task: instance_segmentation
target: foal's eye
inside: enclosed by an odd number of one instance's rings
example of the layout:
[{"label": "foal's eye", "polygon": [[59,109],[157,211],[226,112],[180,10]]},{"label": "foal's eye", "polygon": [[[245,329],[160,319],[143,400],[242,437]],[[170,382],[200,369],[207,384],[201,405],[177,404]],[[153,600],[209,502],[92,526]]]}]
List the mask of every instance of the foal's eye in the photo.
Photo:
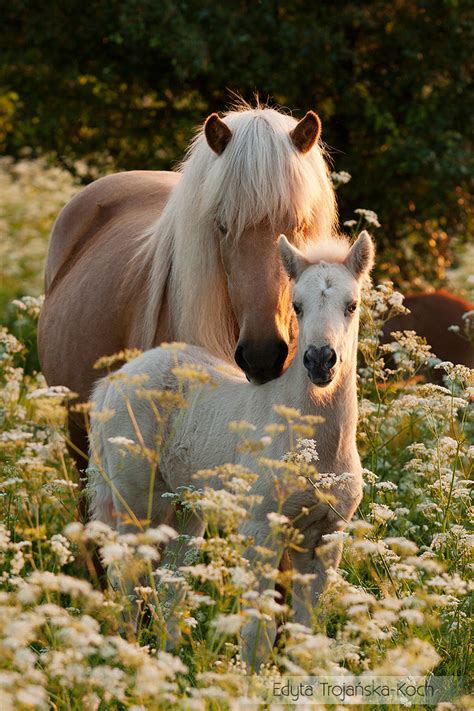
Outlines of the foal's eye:
[{"label": "foal's eye", "polygon": [[358,305],[357,301],[351,301],[346,307],[346,315],[350,315],[355,313],[356,310]]},{"label": "foal's eye", "polygon": [[298,302],[293,302],[293,307],[294,311],[297,316],[301,316],[303,311],[302,308],[301,304],[297,303]]}]

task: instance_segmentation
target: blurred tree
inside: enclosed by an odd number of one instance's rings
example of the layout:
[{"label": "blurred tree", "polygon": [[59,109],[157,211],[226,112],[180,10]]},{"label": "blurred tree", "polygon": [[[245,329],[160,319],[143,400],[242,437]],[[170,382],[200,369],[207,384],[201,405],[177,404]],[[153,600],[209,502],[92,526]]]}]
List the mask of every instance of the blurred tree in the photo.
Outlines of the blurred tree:
[{"label": "blurred tree", "polygon": [[323,121],[324,139],[331,148],[336,170],[347,170],[354,176],[350,187],[340,193],[341,219],[349,219],[355,207],[373,208],[384,224],[379,233],[381,270],[396,280],[440,282],[454,246],[472,234],[469,189],[474,169],[471,148],[473,105],[471,62],[474,30],[474,7],[471,0],[362,0],[308,3],[304,0],[224,0],[220,3],[207,0],[49,0],[47,5],[37,0],[0,0],[2,23],[2,55],[0,69],[0,142],[5,153],[18,156],[26,145],[36,152],[51,152],[71,170],[79,157],[103,169],[170,168],[182,155],[194,129],[210,111],[224,109],[233,90],[249,100],[258,89],[261,97],[291,108],[300,115],[309,108],[317,109]]}]

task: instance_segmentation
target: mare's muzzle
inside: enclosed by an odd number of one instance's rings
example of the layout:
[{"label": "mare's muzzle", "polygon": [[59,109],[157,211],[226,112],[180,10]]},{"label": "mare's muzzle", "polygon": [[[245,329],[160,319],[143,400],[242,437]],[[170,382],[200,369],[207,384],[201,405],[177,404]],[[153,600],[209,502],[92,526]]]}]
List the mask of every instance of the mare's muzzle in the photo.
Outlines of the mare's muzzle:
[{"label": "mare's muzzle", "polygon": [[244,372],[249,380],[258,384],[262,384],[278,377],[281,373],[288,354],[288,345],[283,339],[275,339],[261,343],[254,341],[243,341],[238,343],[235,353],[235,360],[237,364]]},{"label": "mare's muzzle", "polygon": [[323,387],[327,385],[333,380],[335,372],[335,366],[337,362],[337,355],[334,349],[327,345],[320,348],[313,346],[309,346],[303,357],[303,362],[308,372],[309,377],[313,384]]}]

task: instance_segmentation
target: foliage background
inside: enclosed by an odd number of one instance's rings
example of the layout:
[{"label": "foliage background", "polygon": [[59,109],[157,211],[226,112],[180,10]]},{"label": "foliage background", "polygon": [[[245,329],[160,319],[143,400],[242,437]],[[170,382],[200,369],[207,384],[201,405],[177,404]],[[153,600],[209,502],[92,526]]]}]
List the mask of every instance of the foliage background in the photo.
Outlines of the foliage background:
[{"label": "foliage background", "polygon": [[[94,0],[87,2],[49,0],[47,8],[37,0],[1,0],[2,52],[0,67],[0,149],[17,158],[28,145],[35,154],[47,154],[73,172],[78,158],[99,172],[137,168],[169,169],[181,158],[195,127],[213,110],[222,110],[236,91],[249,100],[257,90],[262,98],[292,109],[298,117],[311,107],[319,111],[335,168],[352,173],[351,190],[340,195],[341,220],[349,219],[356,207],[372,207],[381,217],[383,227],[379,234],[379,270],[402,285],[421,286],[441,284],[445,269],[461,252],[458,245],[472,236],[472,200],[468,195],[473,173],[471,142],[473,125],[472,56],[474,25],[474,4],[469,0],[394,0],[307,2],[300,0],[214,1],[208,0]],[[83,182],[96,175],[94,169],[81,176]]]},{"label": "foliage background", "polygon": [[[151,576],[150,534],[123,535],[94,523],[80,524],[78,478],[67,453],[62,388],[47,388],[36,357],[35,334],[41,299],[26,295],[42,293],[43,261],[52,220],[81,185],[111,170],[172,167],[181,156],[195,128],[211,110],[222,110],[235,90],[250,100],[255,90],[299,115],[314,107],[321,115],[335,170],[351,172],[352,183],[338,192],[342,221],[352,218],[354,208],[375,208],[383,225],[377,232],[379,272],[405,287],[440,283],[451,258],[458,258],[473,229],[468,194],[471,169],[472,101],[469,67],[474,22],[472,3],[463,1],[275,2],[132,0],[48,0],[0,0],[2,31],[0,70],[0,167],[0,315],[10,328],[0,328],[0,689],[1,711],[57,708],[75,711],[237,708],[258,702],[267,674],[297,667],[307,674],[363,671],[452,675],[468,692],[472,617],[472,535],[468,484],[473,462],[470,374],[461,366],[443,365],[443,387],[418,382],[419,374],[433,356],[414,334],[396,334],[395,343],[379,346],[382,323],[401,308],[401,297],[385,282],[367,294],[360,344],[365,361],[359,370],[359,447],[365,468],[366,494],[346,540],[344,559],[307,631],[284,623],[285,644],[276,649],[275,665],[256,677],[253,692],[238,657],[238,631],[246,618],[275,610],[273,597],[258,594],[235,537],[238,490],[208,510],[209,532],[197,566],[176,572],[187,592],[179,610],[182,639],[174,656],[164,652],[164,628],[153,615],[123,629],[131,598],[120,589],[100,592],[91,556],[95,544],[106,559]],[[144,607],[163,612],[154,584],[135,588]],[[457,269],[456,287],[467,287],[463,265]],[[468,696],[456,699],[453,709],[472,708]],[[386,350],[395,353],[395,370],[385,367]],[[216,533],[216,520],[225,522],[223,538]]]}]

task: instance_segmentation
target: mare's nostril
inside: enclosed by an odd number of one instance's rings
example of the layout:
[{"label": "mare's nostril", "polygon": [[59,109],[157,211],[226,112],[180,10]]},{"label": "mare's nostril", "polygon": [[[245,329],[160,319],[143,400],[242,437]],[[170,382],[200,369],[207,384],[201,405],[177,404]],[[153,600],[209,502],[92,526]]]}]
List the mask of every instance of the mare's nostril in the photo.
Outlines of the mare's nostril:
[{"label": "mare's nostril", "polygon": [[264,383],[278,376],[281,372],[288,353],[288,346],[284,340],[280,338],[275,338],[265,341],[242,340],[238,343],[234,353],[234,358],[236,363],[253,382],[258,383]]},{"label": "mare's nostril", "polygon": [[288,354],[288,346],[284,340],[277,342],[276,351],[276,356],[273,365],[274,369],[283,366]]},{"label": "mare's nostril", "polygon": [[242,345],[238,345],[235,351],[234,358],[238,366],[245,372],[247,371],[249,367],[244,355],[244,349]]}]

